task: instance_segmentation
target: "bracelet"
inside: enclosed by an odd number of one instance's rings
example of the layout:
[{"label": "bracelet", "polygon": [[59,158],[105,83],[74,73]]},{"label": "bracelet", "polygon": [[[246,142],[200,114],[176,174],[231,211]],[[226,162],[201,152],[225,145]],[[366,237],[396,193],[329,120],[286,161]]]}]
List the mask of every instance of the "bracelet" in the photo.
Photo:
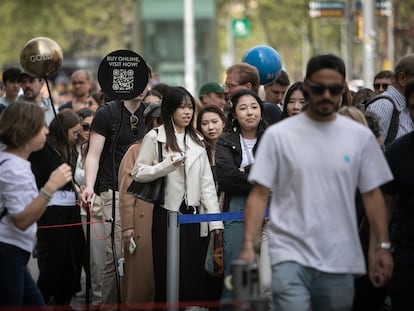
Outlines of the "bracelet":
[{"label": "bracelet", "polygon": [[389,242],[381,242],[376,245],[376,249],[381,249],[390,250],[391,252],[392,248],[392,244]]},{"label": "bracelet", "polygon": [[41,188],[39,192],[39,193],[46,201],[50,201],[52,199],[52,195],[51,195],[44,190],[44,188]]}]

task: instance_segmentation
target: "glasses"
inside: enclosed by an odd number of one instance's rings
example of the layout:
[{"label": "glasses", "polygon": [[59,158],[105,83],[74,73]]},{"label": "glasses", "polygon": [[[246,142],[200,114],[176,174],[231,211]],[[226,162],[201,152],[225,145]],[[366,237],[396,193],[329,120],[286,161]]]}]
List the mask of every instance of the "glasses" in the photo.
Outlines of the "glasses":
[{"label": "glasses", "polygon": [[226,88],[231,89],[239,86],[242,84],[236,84],[238,85],[232,84],[223,84],[223,88]]},{"label": "glasses", "polygon": [[136,115],[132,114],[129,119],[130,121],[130,125],[131,131],[133,136],[137,136],[139,133],[139,129],[138,131],[137,125],[139,121],[139,119]]},{"label": "glasses", "polygon": [[88,123],[82,123],[81,126],[84,132],[85,131],[90,131],[90,124]]},{"label": "glasses", "polygon": [[326,91],[324,90],[329,90],[329,91],[332,96],[336,96],[341,94],[343,92],[344,86],[341,84],[326,85],[318,83],[314,83],[309,81],[306,82],[307,85],[310,89],[312,93],[317,95],[321,95]]},{"label": "glasses", "polygon": [[373,85],[375,90],[379,90],[381,87],[383,90],[387,90],[387,87],[391,84],[381,83],[374,83]]}]

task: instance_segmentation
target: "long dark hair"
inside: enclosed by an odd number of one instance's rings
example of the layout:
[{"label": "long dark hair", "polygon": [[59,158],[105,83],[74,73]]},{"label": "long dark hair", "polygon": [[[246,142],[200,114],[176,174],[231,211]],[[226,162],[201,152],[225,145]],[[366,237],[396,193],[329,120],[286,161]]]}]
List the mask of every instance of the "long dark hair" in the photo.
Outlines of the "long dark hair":
[{"label": "long dark hair", "polygon": [[47,142],[55,151],[59,153],[63,162],[69,163],[69,152],[74,152],[76,155],[76,150],[75,146],[68,146],[68,130],[73,127],[80,123],[80,119],[76,112],[71,109],[62,109],[52,121],[49,126],[49,134],[47,137]]},{"label": "long dark hair", "polygon": [[[214,113],[218,115],[222,121],[224,126],[226,123],[226,118],[222,110],[218,106],[211,104],[210,105],[206,105],[202,107],[197,116],[197,129],[202,135],[202,130],[201,126],[202,120],[202,116],[206,113],[211,112],[209,113]],[[212,163],[211,154],[211,148],[213,147],[207,138],[205,138],[204,141],[208,157],[210,161],[210,163]]]},{"label": "long dark hair", "polygon": [[287,106],[289,102],[291,95],[292,97],[293,92],[298,90],[302,93],[305,98],[305,102],[306,100],[306,98],[305,93],[303,87],[303,82],[301,81],[297,81],[290,86],[287,91],[283,101],[283,110],[281,115],[281,119],[285,119],[285,118],[289,117],[287,109]]},{"label": "long dark hair", "polygon": [[166,148],[172,151],[180,152],[181,151],[177,143],[172,117],[175,111],[182,103],[185,97],[189,97],[193,108],[193,113],[189,125],[185,129],[185,133],[189,135],[195,142],[201,146],[203,146],[202,142],[198,136],[195,129],[193,125],[193,121],[195,113],[195,101],[192,95],[183,87],[169,87],[163,97],[161,107],[161,113],[164,126],[166,133]]},{"label": "long dark hair", "polygon": [[243,89],[238,91],[232,96],[231,101],[231,107],[225,127],[225,131],[230,132],[236,132],[241,133],[240,126],[239,122],[234,116],[237,105],[241,97],[248,95],[254,97],[259,104],[261,112],[261,118],[257,127],[257,133],[262,132],[266,129],[266,124],[264,120],[264,108],[263,103],[259,96],[254,91],[247,89]]}]

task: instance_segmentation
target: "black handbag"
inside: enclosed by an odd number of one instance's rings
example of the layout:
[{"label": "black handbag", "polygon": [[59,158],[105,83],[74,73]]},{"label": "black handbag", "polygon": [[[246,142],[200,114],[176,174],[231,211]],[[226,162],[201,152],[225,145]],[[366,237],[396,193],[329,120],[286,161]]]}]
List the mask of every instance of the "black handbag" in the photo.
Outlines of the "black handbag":
[{"label": "black handbag", "polygon": [[[133,195],[138,198],[146,202],[153,203],[160,205],[164,204],[164,176],[159,178],[153,181],[145,183],[138,182],[133,180],[127,190],[128,193]],[[162,146],[161,142],[158,142],[158,160],[159,164],[163,160],[162,153]]]}]

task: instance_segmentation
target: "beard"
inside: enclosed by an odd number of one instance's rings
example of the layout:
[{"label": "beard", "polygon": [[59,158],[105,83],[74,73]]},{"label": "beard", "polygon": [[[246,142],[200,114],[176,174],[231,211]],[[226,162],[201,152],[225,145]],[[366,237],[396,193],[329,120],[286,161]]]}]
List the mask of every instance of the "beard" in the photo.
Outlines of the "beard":
[{"label": "beard", "polygon": [[313,112],[318,115],[323,116],[328,116],[338,111],[340,105],[338,101],[338,103],[336,103],[330,100],[323,99],[316,102],[313,105],[311,104]]}]

